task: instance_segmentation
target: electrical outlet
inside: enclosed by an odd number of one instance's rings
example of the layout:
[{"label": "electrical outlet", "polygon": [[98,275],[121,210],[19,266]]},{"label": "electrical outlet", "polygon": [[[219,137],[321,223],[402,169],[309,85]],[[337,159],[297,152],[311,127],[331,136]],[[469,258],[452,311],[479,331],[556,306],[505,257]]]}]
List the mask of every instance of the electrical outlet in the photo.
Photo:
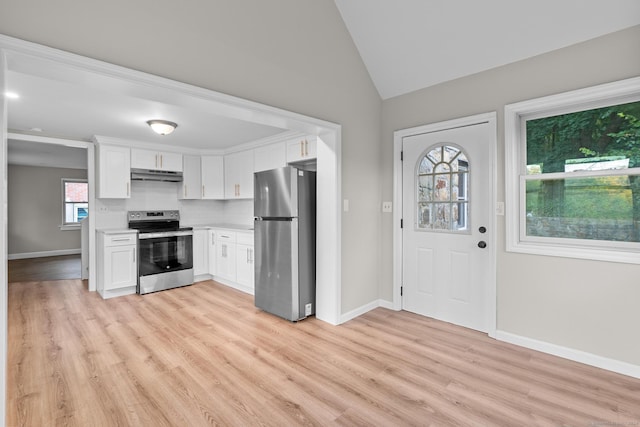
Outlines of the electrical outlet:
[{"label": "electrical outlet", "polygon": [[312,313],[312,305],[311,303],[307,303],[305,306],[305,316],[310,316]]},{"label": "electrical outlet", "polygon": [[348,199],[344,199],[343,202],[343,210],[344,212],[348,212],[349,210],[349,201]]},{"label": "electrical outlet", "polygon": [[387,213],[391,213],[392,211],[392,202],[388,201],[382,203],[382,212]]},{"label": "electrical outlet", "polygon": [[101,206],[98,208],[98,212],[103,213],[107,213],[108,211],[108,207],[106,206]]},{"label": "electrical outlet", "polygon": [[496,215],[498,215],[502,216],[505,214],[504,209],[505,209],[504,202],[497,202],[496,207]]}]

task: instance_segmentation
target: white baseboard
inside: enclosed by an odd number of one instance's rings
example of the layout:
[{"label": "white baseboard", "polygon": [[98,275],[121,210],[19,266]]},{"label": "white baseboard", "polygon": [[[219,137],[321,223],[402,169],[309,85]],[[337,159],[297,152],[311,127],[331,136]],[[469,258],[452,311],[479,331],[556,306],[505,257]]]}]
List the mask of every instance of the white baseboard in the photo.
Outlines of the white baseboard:
[{"label": "white baseboard", "polygon": [[617,360],[608,358],[579,350],[569,348],[525,337],[502,331],[496,331],[495,338],[498,340],[539,351],[592,366],[640,379],[640,366]]},{"label": "white baseboard", "polygon": [[393,303],[383,300],[376,300],[369,303],[348,312],[341,315],[340,319],[340,323],[344,323],[355,318],[364,314],[367,312],[379,307],[387,308],[393,310]]},{"label": "white baseboard", "polygon": [[79,248],[77,249],[69,249],[46,251],[36,252],[22,253],[8,254],[8,260],[35,258],[68,255],[81,254],[81,249]]}]

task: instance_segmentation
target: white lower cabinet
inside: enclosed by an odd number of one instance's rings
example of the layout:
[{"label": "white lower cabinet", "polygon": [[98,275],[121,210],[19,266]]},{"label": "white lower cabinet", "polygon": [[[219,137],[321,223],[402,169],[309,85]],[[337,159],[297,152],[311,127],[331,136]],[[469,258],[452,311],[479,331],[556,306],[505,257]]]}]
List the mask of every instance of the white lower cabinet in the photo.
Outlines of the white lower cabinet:
[{"label": "white lower cabinet", "polygon": [[138,279],[137,258],[137,234],[134,232],[127,232],[109,233],[102,231],[98,233],[97,255],[97,291],[104,299],[108,298],[135,293]]},{"label": "white lower cabinet", "polygon": [[208,271],[211,276],[217,275],[216,260],[217,253],[216,250],[216,246],[217,230],[213,229],[208,230],[208,254],[209,260],[208,267],[209,271]]},{"label": "white lower cabinet", "polygon": [[217,235],[216,250],[216,268],[217,272],[216,276],[234,282],[236,281],[236,233],[231,231],[224,230],[220,230]]},{"label": "white lower cabinet", "polygon": [[211,229],[209,232],[209,250],[215,250],[215,257],[210,256],[209,271],[213,278],[224,284],[245,292],[253,294],[254,286],[254,253],[253,232],[241,231],[234,231],[226,229]]},{"label": "white lower cabinet", "polygon": [[197,278],[200,276],[209,274],[209,256],[208,233],[209,230],[205,229],[198,229],[193,231],[193,265],[194,275],[196,280],[205,280],[206,278]]},{"label": "white lower cabinet", "polygon": [[252,294],[254,290],[254,278],[255,274],[254,269],[254,252],[253,233],[238,233],[237,237],[236,252],[236,280],[238,284],[246,288]]}]

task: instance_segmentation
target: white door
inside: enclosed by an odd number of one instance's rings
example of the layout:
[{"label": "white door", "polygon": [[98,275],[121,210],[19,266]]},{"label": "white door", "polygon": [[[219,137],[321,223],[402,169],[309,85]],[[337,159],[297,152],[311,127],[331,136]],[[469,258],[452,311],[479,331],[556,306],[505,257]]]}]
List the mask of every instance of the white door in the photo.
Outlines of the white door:
[{"label": "white door", "polygon": [[492,276],[491,255],[494,232],[489,229],[491,224],[491,146],[494,142],[490,124],[485,123],[404,137],[402,141],[403,225],[402,233],[403,243],[403,309],[416,313],[485,332],[488,328],[487,306],[490,282]]}]

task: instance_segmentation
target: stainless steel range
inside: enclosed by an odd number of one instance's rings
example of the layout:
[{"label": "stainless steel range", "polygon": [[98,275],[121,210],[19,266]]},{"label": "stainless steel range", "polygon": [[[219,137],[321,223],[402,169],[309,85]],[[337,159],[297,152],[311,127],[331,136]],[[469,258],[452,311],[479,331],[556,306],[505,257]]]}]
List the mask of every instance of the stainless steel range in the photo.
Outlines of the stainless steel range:
[{"label": "stainless steel range", "polygon": [[193,268],[193,232],[191,227],[180,227],[179,220],[179,211],[175,210],[165,211],[128,211],[128,222],[129,228],[138,230],[138,276],[137,294],[144,294],[188,285],[192,284],[194,279]]}]

